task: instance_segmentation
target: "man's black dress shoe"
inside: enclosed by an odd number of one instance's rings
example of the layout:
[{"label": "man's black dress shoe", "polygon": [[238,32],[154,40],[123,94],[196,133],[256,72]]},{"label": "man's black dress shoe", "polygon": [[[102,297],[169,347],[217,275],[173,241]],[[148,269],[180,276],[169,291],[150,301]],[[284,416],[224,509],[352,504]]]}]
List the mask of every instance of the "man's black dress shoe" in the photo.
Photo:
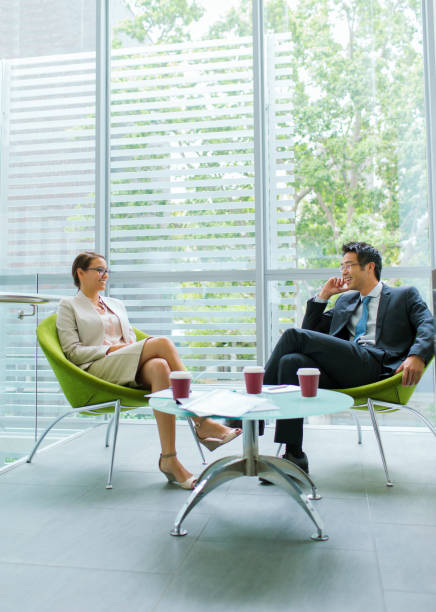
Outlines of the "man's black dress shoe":
[{"label": "man's black dress shoe", "polygon": [[305,472],[309,475],[309,467],[307,455],[303,452],[301,457],[296,457],[291,453],[289,452],[282,455],[282,458],[286,459],[294,463],[299,467]]},{"label": "man's black dress shoe", "polygon": [[[303,455],[300,457],[295,457],[290,453],[286,453],[281,457],[290,461],[295,464],[308,474],[309,474],[309,468],[307,455],[303,451]],[[271,485],[275,483],[273,483],[265,478],[259,477],[259,480],[262,485]]]}]

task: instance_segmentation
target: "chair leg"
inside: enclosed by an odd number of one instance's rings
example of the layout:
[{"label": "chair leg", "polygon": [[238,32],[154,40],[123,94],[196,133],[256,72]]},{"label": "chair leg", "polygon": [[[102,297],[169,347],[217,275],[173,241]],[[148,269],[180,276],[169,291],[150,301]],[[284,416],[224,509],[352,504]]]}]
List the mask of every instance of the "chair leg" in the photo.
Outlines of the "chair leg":
[{"label": "chair leg", "polygon": [[199,442],[197,434],[195,430],[195,427],[190,417],[188,417],[187,420],[191,430],[193,436],[198,448],[200,455],[202,459],[202,463],[203,465],[207,465],[203,451]]},{"label": "chair leg", "polygon": [[114,422],[115,414],[116,413],[114,413],[109,421],[107,425],[105,442],[105,446],[106,448],[109,447],[109,438],[111,429]]},{"label": "chair leg", "polygon": [[283,444],[281,443],[279,443],[279,445],[278,449],[276,453],[276,457],[279,457],[280,455]]},{"label": "chair leg", "polygon": [[385,458],[384,451],[380,434],[379,428],[377,422],[375,413],[373,400],[368,397],[368,408],[371,418],[374,431],[378,445],[386,477],[386,485],[392,488],[393,484],[390,478]]},{"label": "chair leg", "polygon": [[76,412],[77,411],[73,409],[65,413],[59,417],[48,427],[46,429],[40,437],[30,454],[27,460],[27,463],[31,463],[32,459],[40,445],[46,436],[53,427],[60,421],[67,416]]},{"label": "chair leg", "polygon": [[356,413],[352,410],[352,412],[351,413],[354,419],[357,429],[358,444],[362,445],[362,432],[361,425]]},{"label": "chair leg", "polygon": [[407,405],[400,405],[402,406],[397,406],[401,409],[403,409],[411,412],[422,420],[430,430],[436,438],[436,430],[432,423],[422,414],[417,410]]},{"label": "chair leg", "polygon": [[110,465],[108,477],[108,481],[105,489],[112,489],[112,478],[114,461],[118,430],[119,425],[120,413],[120,409],[121,405],[120,400],[117,400],[115,404],[115,408],[113,420],[114,422],[113,445]]}]

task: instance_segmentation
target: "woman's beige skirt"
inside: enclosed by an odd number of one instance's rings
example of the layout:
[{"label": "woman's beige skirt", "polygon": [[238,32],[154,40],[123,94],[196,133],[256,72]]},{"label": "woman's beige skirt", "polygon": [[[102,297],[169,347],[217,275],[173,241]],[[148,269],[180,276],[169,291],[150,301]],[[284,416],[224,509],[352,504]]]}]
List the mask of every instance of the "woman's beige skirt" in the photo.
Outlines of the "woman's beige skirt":
[{"label": "woman's beige skirt", "polygon": [[136,378],[139,362],[144,343],[150,338],[146,338],[117,350],[93,362],[87,370],[91,374],[106,381],[120,385],[135,387],[139,386],[136,382]]}]

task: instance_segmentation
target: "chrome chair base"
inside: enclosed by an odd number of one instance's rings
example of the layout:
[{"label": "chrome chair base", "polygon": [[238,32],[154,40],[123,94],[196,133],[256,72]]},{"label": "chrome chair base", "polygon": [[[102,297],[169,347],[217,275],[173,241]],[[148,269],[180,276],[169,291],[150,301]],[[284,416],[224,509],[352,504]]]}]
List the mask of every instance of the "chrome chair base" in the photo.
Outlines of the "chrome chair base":
[{"label": "chrome chair base", "polygon": [[[381,436],[376,417],[374,404],[389,406],[386,411],[392,410],[392,408],[398,408],[398,406],[385,403],[377,400],[377,401],[368,398],[367,403],[363,405],[368,408],[374,433],[382,462],[386,478],[386,486],[393,487],[393,483],[390,478],[389,472],[384,452]],[[362,444],[362,432],[360,422],[356,414],[352,412],[353,417],[357,428],[358,444]],[[279,446],[275,457],[279,457],[283,444],[279,442]],[[410,410],[410,408],[408,407],[401,406],[401,408],[406,408]],[[310,499],[316,499],[315,497]],[[420,415],[422,419],[422,415]],[[434,432],[436,436],[436,432]]]},{"label": "chrome chair base", "polygon": [[[436,429],[428,419],[416,409],[408,405],[396,404],[370,398],[368,398],[365,404],[359,405],[353,408],[361,409],[366,407],[369,413],[380,456],[385,474],[387,487],[395,486],[390,477],[380,431],[377,420],[376,413],[389,412],[393,410],[405,410],[420,418],[436,438]],[[357,429],[358,444],[362,444],[362,431],[360,423],[356,413],[352,410],[352,415],[354,419]],[[276,456],[279,456],[283,445],[280,442]],[[375,408],[377,405],[377,411]]]},{"label": "chrome chair base", "polygon": [[172,527],[174,528],[170,530],[170,535],[179,537],[184,536],[188,534],[188,531],[185,529],[179,526],[177,527]]},{"label": "chrome chair base", "polygon": [[326,534],[320,536],[318,533],[314,533],[313,535],[312,533],[311,539],[315,541],[327,541],[329,538]]},{"label": "chrome chair base", "polygon": [[378,447],[383,466],[385,472],[386,480],[386,487],[392,487],[393,485],[392,481],[391,481],[385,457],[384,450],[375,412],[374,403],[372,399],[368,398],[367,403],[369,413],[371,418],[372,424]]},{"label": "chrome chair base", "polygon": [[208,462],[206,460],[201,446],[197,435],[193,421],[191,417],[187,417],[187,421],[190,428],[198,449],[201,457],[202,459],[202,464],[206,466]]},{"label": "chrome chair base", "polygon": [[[177,516],[170,534],[174,536],[182,536],[187,534],[186,530],[181,528],[182,522],[196,505],[208,494],[219,486],[231,480],[244,476],[252,476],[266,478],[282,488],[294,499],[313,522],[317,529],[317,533],[312,536],[313,540],[324,541],[329,538],[324,532],[323,521],[310,501],[321,499],[317,491],[315,484],[308,474],[294,464],[282,458],[264,455],[258,455],[258,432],[257,421],[243,421],[243,456],[230,456],[219,459],[207,467],[199,477],[197,485],[186,502],[182,507]],[[312,493],[309,498],[304,495],[300,484],[311,486]]]},{"label": "chrome chair base", "polygon": [[97,414],[102,414],[97,411],[103,408],[113,408],[113,415],[108,424],[106,432],[105,446],[109,447],[109,438],[111,427],[114,426],[114,430],[112,440],[112,451],[111,455],[106,489],[112,489],[112,480],[115,454],[121,408],[120,400],[114,400],[108,402],[75,408],[68,411],[60,416],[47,427],[38,439],[26,461],[27,463],[31,463],[34,456],[42,442],[47,435],[56,424],[69,415],[82,412],[95,412]]},{"label": "chrome chair base", "polygon": [[386,486],[390,487],[394,486],[389,474],[380,433],[379,428],[377,423],[375,406],[377,406],[377,413],[389,412],[393,410],[404,410],[413,414],[421,419],[428,428],[432,434],[436,437],[436,429],[428,419],[416,409],[408,405],[395,404],[374,399],[368,398],[367,405],[370,415],[379,450],[380,455],[384,469],[386,478]]},{"label": "chrome chair base", "polygon": [[[27,463],[31,463],[33,458],[44,439],[54,426],[66,417],[76,413],[82,413],[80,412],[90,413],[94,412],[96,415],[109,414],[110,418],[106,425],[105,446],[107,449],[110,445],[110,437],[113,426],[112,443],[112,449],[109,466],[108,477],[106,487],[107,491],[113,488],[112,483],[116,446],[122,408],[135,409],[134,407],[123,406],[119,399],[108,402],[73,408],[56,418],[43,432],[35,444],[26,461]],[[207,464],[201,447],[193,425],[189,417],[188,422],[202,459],[203,464]],[[98,412],[104,408],[113,408],[113,414]]]}]

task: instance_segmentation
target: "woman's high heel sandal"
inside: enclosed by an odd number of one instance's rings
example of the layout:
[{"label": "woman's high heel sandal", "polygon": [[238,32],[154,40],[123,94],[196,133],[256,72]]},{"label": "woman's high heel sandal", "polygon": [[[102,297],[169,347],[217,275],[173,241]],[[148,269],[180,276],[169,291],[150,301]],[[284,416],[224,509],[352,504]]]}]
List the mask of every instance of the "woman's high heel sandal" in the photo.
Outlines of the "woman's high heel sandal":
[{"label": "woman's high heel sandal", "polygon": [[184,489],[193,490],[197,482],[197,478],[193,475],[187,479],[183,482],[178,482],[173,474],[169,472],[164,471],[161,467],[161,460],[167,458],[176,457],[176,453],[171,453],[167,454],[161,454],[159,461],[159,469],[167,478],[169,483],[175,484],[179,486]]},{"label": "woman's high heel sandal", "polygon": [[237,437],[242,433],[242,430],[238,428],[234,428],[223,438],[217,438],[211,437],[201,438],[198,433],[198,430],[201,426],[206,417],[201,417],[196,423],[195,421],[196,434],[198,441],[211,451],[231,441]]}]

